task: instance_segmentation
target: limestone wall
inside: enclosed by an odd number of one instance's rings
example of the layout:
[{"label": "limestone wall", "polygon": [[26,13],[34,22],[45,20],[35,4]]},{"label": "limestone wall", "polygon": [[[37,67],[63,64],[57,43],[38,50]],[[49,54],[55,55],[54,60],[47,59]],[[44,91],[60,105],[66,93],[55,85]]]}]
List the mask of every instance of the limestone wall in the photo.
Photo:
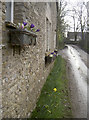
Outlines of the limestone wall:
[{"label": "limestone wall", "polygon": [[[4,2],[2,7],[3,9],[2,14],[3,22],[3,26],[2,43],[6,46],[2,48],[2,55],[1,52],[0,50],[0,61],[2,56],[2,100],[3,118],[28,118],[35,107],[37,100],[38,96],[39,97],[41,89],[50,71],[53,66],[53,62],[49,64],[49,65],[45,67],[45,48],[46,34],[45,29],[46,31],[46,25],[45,21],[46,17],[46,11],[47,3],[34,3],[28,2],[30,3],[26,3],[22,2],[24,3],[15,3],[14,7],[14,21],[15,23],[22,22],[26,20],[31,24],[32,24],[36,25],[34,26],[40,29],[40,33],[39,31],[37,38],[37,42],[36,45],[31,45],[27,47],[21,48],[20,53],[19,51],[19,47],[12,48],[14,47],[12,45],[11,47],[8,29],[5,24],[5,6]],[[56,5],[55,3],[49,8],[53,13],[49,13],[52,15],[51,18],[52,23],[51,40],[51,47],[50,51],[54,50],[54,37],[56,25]],[[0,38],[1,36],[1,31],[0,33]],[[15,54],[14,52],[15,49]],[[0,16],[1,18],[1,14]],[[1,24],[0,26],[1,28]]]},{"label": "limestone wall", "polygon": [[[1,47],[2,43],[2,22],[0,22],[0,120],[2,117],[2,86],[1,82],[2,78],[2,45]],[[0,1],[0,21],[2,21],[2,3]]]}]

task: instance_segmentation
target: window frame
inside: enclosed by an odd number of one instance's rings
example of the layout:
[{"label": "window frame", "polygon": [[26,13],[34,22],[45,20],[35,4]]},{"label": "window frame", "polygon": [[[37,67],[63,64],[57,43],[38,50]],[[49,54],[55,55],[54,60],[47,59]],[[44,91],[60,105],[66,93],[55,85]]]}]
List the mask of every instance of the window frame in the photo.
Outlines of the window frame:
[{"label": "window frame", "polygon": [[[11,16],[7,17],[8,15],[8,11],[6,9],[6,16],[5,21],[8,21],[13,23],[14,19],[14,0],[10,0],[12,1],[8,3],[10,3],[10,15]],[[6,7],[7,7],[7,6],[6,5]]]}]

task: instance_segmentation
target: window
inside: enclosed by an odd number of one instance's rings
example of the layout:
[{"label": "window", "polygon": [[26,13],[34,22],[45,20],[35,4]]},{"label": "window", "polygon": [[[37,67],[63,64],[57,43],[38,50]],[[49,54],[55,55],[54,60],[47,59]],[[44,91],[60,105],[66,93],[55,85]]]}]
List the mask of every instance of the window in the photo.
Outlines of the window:
[{"label": "window", "polygon": [[56,31],[54,34],[54,50],[56,47]]},{"label": "window", "polygon": [[48,19],[46,17],[46,50],[47,52],[49,48],[48,43]]},{"label": "window", "polygon": [[14,2],[15,1],[11,0],[11,2],[7,2],[5,3],[6,5],[6,21],[9,21],[13,23],[14,13]]},{"label": "window", "polygon": [[48,2],[48,3],[51,8],[51,2]]},{"label": "window", "polygon": [[50,51],[51,45],[51,24],[49,20],[48,19],[47,17],[46,19],[46,52]]}]

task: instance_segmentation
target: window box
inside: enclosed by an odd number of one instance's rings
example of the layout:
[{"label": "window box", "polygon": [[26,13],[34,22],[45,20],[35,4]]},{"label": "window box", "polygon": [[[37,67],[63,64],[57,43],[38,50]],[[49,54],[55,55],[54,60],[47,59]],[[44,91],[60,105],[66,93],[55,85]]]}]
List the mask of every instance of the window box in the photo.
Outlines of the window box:
[{"label": "window box", "polygon": [[57,49],[56,49],[52,52],[46,52],[45,55],[45,65],[49,64],[56,59],[57,55]]},{"label": "window box", "polygon": [[47,65],[51,63],[52,62],[52,58],[48,56],[45,56],[45,65]]},{"label": "window box", "polygon": [[23,29],[21,29],[17,28],[16,24],[12,23],[8,21],[4,22],[6,23],[6,28],[7,26],[10,32],[10,36],[11,44],[14,45],[25,46],[32,45],[36,45],[37,37],[36,33],[34,32]]},{"label": "window box", "polygon": [[11,31],[10,29],[11,39],[11,44],[14,45],[24,46],[28,46],[33,44],[34,46],[36,43],[37,35],[33,32],[28,31],[19,29],[12,29]]},{"label": "window box", "polygon": [[45,55],[45,65],[50,64],[54,59],[54,55],[49,52],[46,52]]}]

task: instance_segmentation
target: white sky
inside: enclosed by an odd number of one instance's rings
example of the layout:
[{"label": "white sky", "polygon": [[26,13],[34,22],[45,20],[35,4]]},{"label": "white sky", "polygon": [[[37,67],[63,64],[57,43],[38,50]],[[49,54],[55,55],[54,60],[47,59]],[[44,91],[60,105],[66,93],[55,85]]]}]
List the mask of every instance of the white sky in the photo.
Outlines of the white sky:
[{"label": "white sky", "polygon": [[[72,9],[73,6],[77,7],[77,3],[82,2],[83,2],[87,3],[89,0],[63,0],[65,1],[69,4],[68,5],[67,9]],[[70,28],[70,31],[75,31],[73,30],[74,26],[74,22],[72,17],[68,16],[66,16],[65,18],[65,22],[66,20],[67,22],[72,28]],[[87,16],[86,8],[84,14],[86,14]],[[77,23],[77,20],[75,20],[75,23]]]},{"label": "white sky", "polygon": [[64,0],[67,1],[69,3],[77,4],[75,3],[79,2],[83,2],[81,1],[88,2],[89,0]]}]

